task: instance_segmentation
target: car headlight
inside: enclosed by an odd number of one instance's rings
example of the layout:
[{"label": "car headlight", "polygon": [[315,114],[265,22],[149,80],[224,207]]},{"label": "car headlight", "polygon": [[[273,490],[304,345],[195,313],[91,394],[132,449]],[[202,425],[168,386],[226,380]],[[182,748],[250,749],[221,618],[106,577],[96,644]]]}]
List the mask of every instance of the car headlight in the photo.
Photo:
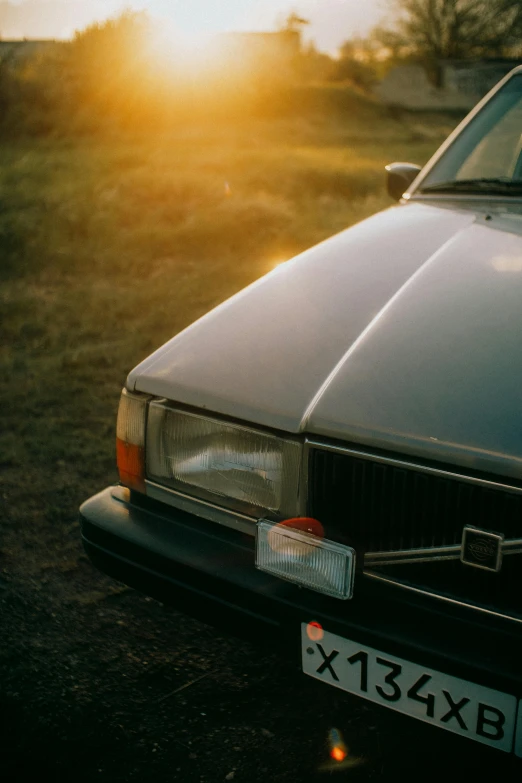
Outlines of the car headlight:
[{"label": "car headlight", "polygon": [[299,441],[285,439],[244,426],[180,410],[161,402],[151,402],[149,406],[147,431],[146,470],[149,479],[187,494],[260,517],[263,512],[271,512],[277,516],[286,517],[296,516],[301,448]]}]

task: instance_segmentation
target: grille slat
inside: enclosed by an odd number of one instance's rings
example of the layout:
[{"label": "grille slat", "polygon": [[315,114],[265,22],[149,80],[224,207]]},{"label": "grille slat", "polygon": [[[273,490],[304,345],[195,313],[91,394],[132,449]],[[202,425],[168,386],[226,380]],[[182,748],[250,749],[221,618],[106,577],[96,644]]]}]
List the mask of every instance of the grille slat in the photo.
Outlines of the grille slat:
[{"label": "grille slat", "polygon": [[380,566],[371,570],[399,582],[426,590],[440,596],[456,599],[460,602],[500,612],[513,617],[522,617],[522,597],[520,593],[520,560],[518,556],[509,556],[504,559],[500,573],[490,573],[464,565],[458,560]]},{"label": "grille slat", "polygon": [[508,538],[522,538],[522,494],[487,487],[455,479],[446,478],[388,463],[376,462],[347,454],[312,448],[309,466],[309,513],[320,520],[325,526],[330,537],[341,540],[351,539],[366,551],[376,552],[444,546],[460,544],[463,526],[471,525],[502,533]]},{"label": "grille slat", "polygon": [[[463,527],[469,525],[504,534],[506,539],[522,538],[522,494],[437,475],[390,463],[383,463],[345,453],[313,448],[310,453],[309,468],[309,514],[322,522],[327,537],[356,547],[359,552],[381,552],[456,545],[460,544]],[[382,565],[371,569],[397,581],[426,589],[436,594],[452,597],[469,604],[502,611],[512,616],[522,616],[522,593],[519,588],[522,555],[505,556],[501,573],[489,573],[464,565],[458,561],[435,561],[412,564]]]}]

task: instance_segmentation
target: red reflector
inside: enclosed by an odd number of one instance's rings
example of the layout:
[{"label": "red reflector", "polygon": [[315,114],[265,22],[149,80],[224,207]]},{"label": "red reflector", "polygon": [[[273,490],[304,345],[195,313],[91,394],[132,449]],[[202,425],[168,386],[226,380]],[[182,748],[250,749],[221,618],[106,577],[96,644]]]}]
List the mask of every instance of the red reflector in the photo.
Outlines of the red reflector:
[{"label": "red reflector", "polygon": [[320,538],[324,538],[324,529],[321,523],[317,520],[313,518],[301,517],[284,520],[279,524],[282,526],[286,526],[300,531],[309,533]]},{"label": "red reflector", "polygon": [[145,480],[144,447],[124,442],[117,438],[116,442],[117,452],[117,464],[121,483],[125,486],[137,490],[141,492],[145,492]]},{"label": "red reflector", "polygon": [[322,640],[324,636],[324,632],[321,624],[315,621],[313,621],[307,624],[307,634],[310,640],[317,642]]}]

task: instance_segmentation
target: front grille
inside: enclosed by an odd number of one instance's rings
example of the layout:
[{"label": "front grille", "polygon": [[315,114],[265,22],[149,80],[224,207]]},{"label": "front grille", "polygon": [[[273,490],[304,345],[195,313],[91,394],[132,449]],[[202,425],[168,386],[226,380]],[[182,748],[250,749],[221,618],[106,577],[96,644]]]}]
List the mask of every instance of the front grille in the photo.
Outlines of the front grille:
[{"label": "front grille", "polygon": [[400,583],[422,589],[439,596],[447,597],[463,603],[476,606],[516,617],[522,616],[522,597],[520,589],[521,555],[511,555],[504,557],[500,573],[487,572],[462,564],[459,560],[447,561],[434,561],[407,565],[401,564],[372,567],[371,571]]},{"label": "front grille", "polygon": [[467,525],[503,533],[506,538],[522,538],[522,494],[422,472],[397,465],[362,459],[350,454],[311,448],[309,464],[309,514],[323,522],[327,537],[353,545],[358,551],[379,552],[457,545],[461,542],[463,528]]}]

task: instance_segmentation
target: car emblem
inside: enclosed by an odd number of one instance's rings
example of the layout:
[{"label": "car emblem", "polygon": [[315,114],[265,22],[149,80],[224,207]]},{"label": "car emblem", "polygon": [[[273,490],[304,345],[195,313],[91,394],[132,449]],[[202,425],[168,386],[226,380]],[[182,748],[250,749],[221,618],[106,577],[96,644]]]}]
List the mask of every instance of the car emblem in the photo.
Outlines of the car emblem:
[{"label": "car emblem", "polygon": [[461,550],[461,554],[460,558],[462,563],[477,568],[489,571],[496,572],[500,571],[502,562],[502,547],[504,539],[504,535],[476,528],[467,525],[463,530]]}]

